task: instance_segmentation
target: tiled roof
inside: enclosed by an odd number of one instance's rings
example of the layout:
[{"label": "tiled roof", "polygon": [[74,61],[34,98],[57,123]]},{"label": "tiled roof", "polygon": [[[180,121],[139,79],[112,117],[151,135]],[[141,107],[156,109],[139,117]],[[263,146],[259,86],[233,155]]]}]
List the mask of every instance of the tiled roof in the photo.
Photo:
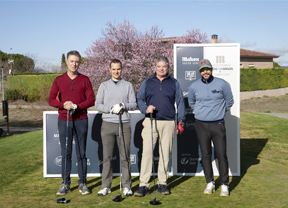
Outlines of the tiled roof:
[{"label": "tiled roof", "polygon": [[261,52],[253,51],[244,49],[240,49],[240,57],[248,57],[263,58],[277,58],[280,56],[271,54]]}]

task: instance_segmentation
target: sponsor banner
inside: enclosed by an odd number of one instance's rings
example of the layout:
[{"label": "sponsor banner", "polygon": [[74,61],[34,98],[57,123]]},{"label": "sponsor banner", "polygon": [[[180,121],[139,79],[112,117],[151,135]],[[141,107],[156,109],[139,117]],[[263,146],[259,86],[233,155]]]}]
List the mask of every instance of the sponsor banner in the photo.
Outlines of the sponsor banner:
[{"label": "sponsor banner", "polygon": [[[187,115],[185,123],[185,132],[181,135],[177,136],[177,141],[173,147],[174,151],[173,155],[173,159],[176,160],[173,164],[174,175],[204,175],[201,160],[201,154],[194,126],[195,119],[192,110],[189,106],[187,97],[188,95],[188,88],[193,82],[200,78],[200,74],[198,71],[198,63],[204,58],[209,59],[213,67],[213,76],[221,78],[225,80],[230,84],[234,98],[234,104],[230,111],[226,113],[225,122],[227,133],[227,151],[229,163],[229,174],[235,176],[240,176],[240,46],[237,42],[236,44],[174,44],[174,76],[179,82],[183,93]],[[214,175],[219,175],[213,147],[212,145],[212,156]]]},{"label": "sponsor banner", "polygon": [[[59,137],[57,122],[58,122],[58,111],[45,111],[43,114],[43,122],[44,126],[43,135],[43,156],[44,160],[43,161],[44,177],[61,177],[61,155]],[[95,111],[88,111],[88,124],[87,147],[86,153],[87,161],[87,176],[100,176],[103,168],[103,157],[101,133],[102,118],[102,114]],[[131,161],[131,171],[133,176],[139,176],[142,154],[142,140],[141,133],[143,128],[142,123],[144,119],[144,115],[139,112],[141,111],[130,111],[131,139],[130,159]],[[115,176],[119,176],[120,167],[119,164],[119,153],[116,141],[115,144],[113,158],[113,171]],[[77,163],[75,145],[73,141],[72,167],[71,174],[72,177],[78,177],[77,170]],[[155,171],[157,174],[159,158],[159,146],[158,142],[154,150],[154,157]],[[170,163],[169,174],[173,175],[171,167],[172,159],[172,155],[170,158]],[[151,149],[152,147],[152,140],[151,142]]]}]

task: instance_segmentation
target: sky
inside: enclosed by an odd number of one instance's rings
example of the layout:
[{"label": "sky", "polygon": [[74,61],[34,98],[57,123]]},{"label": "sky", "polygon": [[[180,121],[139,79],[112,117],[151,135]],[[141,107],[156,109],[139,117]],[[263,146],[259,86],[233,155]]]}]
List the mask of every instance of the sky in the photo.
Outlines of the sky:
[{"label": "sky", "polygon": [[93,42],[103,36],[101,31],[106,28],[106,22],[122,23],[126,20],[135,25],[137,30],[144,32],[156,25],[164,31],[165,37],[176,37],[186,34],[187,30],[198,29],[210,39],[212,34],[217,34],[220,43],[240,43],[240,48],[277,55],[281,56],[273,60],[283,66],[288,66],[288,29],[287,25],[288,17],[288,0],[276,1],[260,0],[227,0],[223,1],[205,0],[190,1],[186,0],[132,0],[128,1],[92,0],[88,1],[78,0],[37,0],[32,1],[18,0],[0,0],[0,50],[6,53],[21,54],[34,58],[37,67],[56,65],[60,65],[62,56],[71,50],[78,50],[84,58],[85,51],[92,46]]}]

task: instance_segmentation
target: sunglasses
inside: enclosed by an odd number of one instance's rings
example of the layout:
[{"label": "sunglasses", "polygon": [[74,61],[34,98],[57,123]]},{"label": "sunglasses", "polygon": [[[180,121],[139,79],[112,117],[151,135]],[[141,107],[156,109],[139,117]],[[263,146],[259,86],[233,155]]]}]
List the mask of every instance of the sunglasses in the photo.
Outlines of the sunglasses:
[{"label": "sunglasses", "polygon": [[198,71],[203,72],[206,70],[211,70],[211,68],[205,67],[203,68],[202,68]]}]

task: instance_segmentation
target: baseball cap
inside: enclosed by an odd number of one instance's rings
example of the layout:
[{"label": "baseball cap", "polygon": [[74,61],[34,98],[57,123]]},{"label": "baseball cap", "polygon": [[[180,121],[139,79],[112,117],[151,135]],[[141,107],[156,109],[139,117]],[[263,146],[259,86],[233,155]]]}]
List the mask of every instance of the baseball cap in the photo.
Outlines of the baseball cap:
[{"label": "baseball cap", "polygon": [[212,68],[212,66],[209,60],[207,59],[202,59],[198,64],[198,70],[199,70],[205,67]]}]

